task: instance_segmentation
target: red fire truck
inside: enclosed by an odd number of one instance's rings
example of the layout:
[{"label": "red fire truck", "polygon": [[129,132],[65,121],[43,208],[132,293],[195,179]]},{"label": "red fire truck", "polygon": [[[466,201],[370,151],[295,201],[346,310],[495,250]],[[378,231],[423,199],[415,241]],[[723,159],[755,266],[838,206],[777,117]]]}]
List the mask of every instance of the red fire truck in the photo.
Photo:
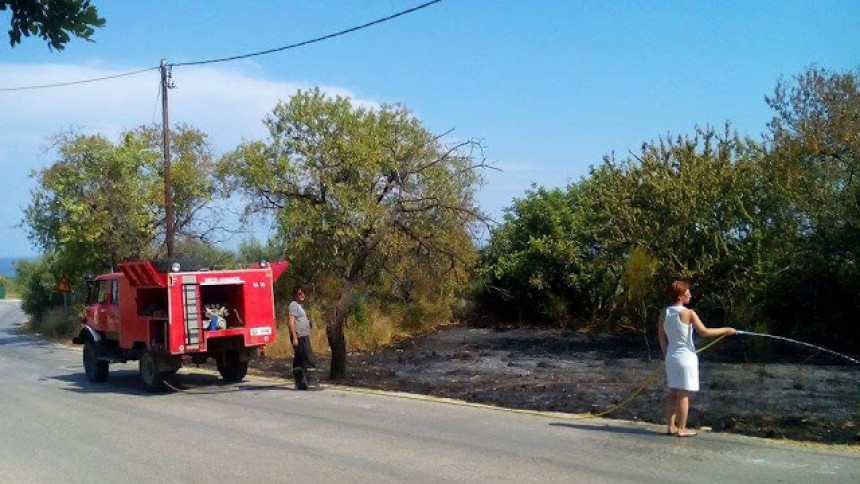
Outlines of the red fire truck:
[{"label": "red fire truck", "polygon": [[258,349],[275,341],[276,329],[273,289],[274,283],[290,264],[286,261],[254,264],[247,269],[231,270],[203,270],[173,262],[169,268],[162,268],[150,261],[132,261],[119,264],[119,272],[98,275],[91,283],[88,300],[79,334],[73,339],[74,343],[83,345],[83,366],[89,381],[100,382],[107,380],[109,363],[139,360],[139,369],[145,387],[150,391],[159,391],[165,388],[164,377],[178,371],[184,361],[202,363],[213,357],[223,379],[228,382],[240,382],[246,375],[249,361]]}]

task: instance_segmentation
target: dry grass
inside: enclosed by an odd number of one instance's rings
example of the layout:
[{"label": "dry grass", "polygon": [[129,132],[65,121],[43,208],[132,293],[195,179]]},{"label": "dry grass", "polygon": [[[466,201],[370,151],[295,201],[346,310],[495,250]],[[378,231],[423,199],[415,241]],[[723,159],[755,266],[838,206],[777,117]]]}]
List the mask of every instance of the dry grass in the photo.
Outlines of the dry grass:
[{"label": "dry grass", "polygon": [[390,344],[398,335],[403,333],[397,329],[397,323],[391,317],[371,308],[368,312],[367,320],[361,324],[355,321],[350,320],[345,331],[347,343],[348,351],[376,351]]},{"label": "dry grass", "polygon": [[[290,340],[289,332],[285,326],[277,327],[276,334],[276,341],[266,346],[265,351],[265,356],[273,358],[293,358],[293,349]],[[330,352],[324,328],[320,328],[316,326],[311,330],[311,344],[315,355],[328,355]]]},{"label": "dry grass", "polygon": [[[351,319],[345,329],[345,336],[347,344],[347,351],[376,351],[388,345],[397,338],[408,334],[397,328],[397,323],[391,317],[371,308],[366,322],[359,324]],[[267,357],[278,358],[292,358],[293,352],[288,331],[285,324],[276,329],[276,341],[266,346],[265,353]],[[316,356],[327,356],[331,354],[324,325],[315,323],[311,332],[311,345]],[[309,315],[313,321],[319,321],[311,309]]]}]

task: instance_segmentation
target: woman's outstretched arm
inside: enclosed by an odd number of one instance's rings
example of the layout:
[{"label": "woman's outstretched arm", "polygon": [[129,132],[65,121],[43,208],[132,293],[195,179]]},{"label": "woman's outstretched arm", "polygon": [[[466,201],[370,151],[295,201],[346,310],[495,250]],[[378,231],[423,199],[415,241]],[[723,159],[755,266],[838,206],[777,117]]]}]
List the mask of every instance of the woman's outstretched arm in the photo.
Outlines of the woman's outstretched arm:
[{"label": "woman's outstretched arm", "polygon": [[695,311],[689,310],[691,315],[692,323],[697,333],[701,336],[711,338],[727,335],[734,335],[738,332],[734,328],[730,327],[712,328],[707,328],[703,323]]}]

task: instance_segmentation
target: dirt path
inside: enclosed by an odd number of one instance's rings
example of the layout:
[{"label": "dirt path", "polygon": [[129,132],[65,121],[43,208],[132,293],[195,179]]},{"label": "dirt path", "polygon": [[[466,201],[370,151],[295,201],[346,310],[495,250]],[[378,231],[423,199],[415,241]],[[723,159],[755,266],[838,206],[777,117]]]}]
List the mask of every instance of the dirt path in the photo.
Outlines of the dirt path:
[{"label": "dirt path", "polygon": [[[642,341],[551,330],[517,329],[506,330],[452,326],[432,334],[407,340],[374,354],[364,353],[349,355],[350,375],[347,384],[372,388],[420,393],[512,408],[559,411],[575,413],[600,412],[617,404],[657,371],[657,380],[631,402],[609,415],[614,418],[663,422],[665,388],[658,348],[651,348],[651,359]],[[701,356],[701,391],[693,397],[690,418],[691,427],[709,426],[716,430],[766,437],[860,445],[860,370],[857,366],[837,365],[831,360],[805,352],[805,363],[741,363],[744,354],[755,349],[745,341],[734,339],[721,342]],[[263,360],[254,363],[258,368],[289,376],[289,360]],[[320,358],[321,371],[325,374],[327,362]]]}]

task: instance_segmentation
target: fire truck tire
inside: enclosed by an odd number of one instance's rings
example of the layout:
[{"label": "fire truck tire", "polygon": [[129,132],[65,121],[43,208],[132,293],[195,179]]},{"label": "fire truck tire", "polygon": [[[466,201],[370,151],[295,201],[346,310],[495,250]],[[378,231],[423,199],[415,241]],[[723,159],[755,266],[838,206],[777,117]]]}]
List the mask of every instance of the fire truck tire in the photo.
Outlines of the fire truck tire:
[{"label": "fire truck tire", "polygon": [[107,380],[108,376],[108,369],[109,363],[98,359],[98,352],[97,343],[91,339],[85,342],[83,350],[83,363],[86,375],[89,380],[93,382],[103,382]]},{"label": "fire truck tire", "polygon": [[157,357],[152,351],[146,351],[141,356],[139,363],[139,367],[141,378],[147,391],[152,392],[158,392],[162,391],[166,388],[162,372],[159,370]]},{"label": "fire truck tire", "polygon": [[248,366],[248,362],[240,360],[238,353],[230,352],[225,355],[222,361],[218,361],[218,370],[223,380],[229,383],[237,383],[243,380],[247,374]]}]

